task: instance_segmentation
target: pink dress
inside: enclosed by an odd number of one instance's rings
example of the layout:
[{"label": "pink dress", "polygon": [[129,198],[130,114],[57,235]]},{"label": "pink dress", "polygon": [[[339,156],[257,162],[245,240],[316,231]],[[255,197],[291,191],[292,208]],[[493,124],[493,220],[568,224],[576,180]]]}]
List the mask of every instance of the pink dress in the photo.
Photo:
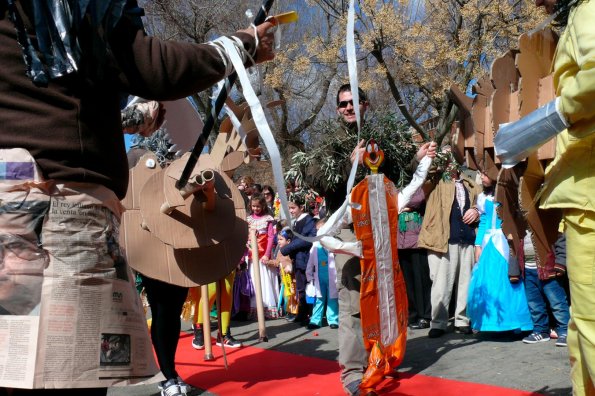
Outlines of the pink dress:
[{"label": "pink dress", "polygon": [[[277,305],[279,297],[279,287],[278,270],[276,267],[264,265],[261,261],[260,266],[260,273],[263,305],[266,318],[270,319],[278,317]],[[250,228],[256,229],[257,233],[257,238],[259,258],[265,256],[271,259],[273,241],[274,239],[274,225],[273,227],[274,218],[268,214],[260,216],[252,214],[247,219]],[[250,317],[256,317],[256,296],[251,297],[250,312]],[[253,281],[254,279],[254,266],[250,262],[250,274]]]}]

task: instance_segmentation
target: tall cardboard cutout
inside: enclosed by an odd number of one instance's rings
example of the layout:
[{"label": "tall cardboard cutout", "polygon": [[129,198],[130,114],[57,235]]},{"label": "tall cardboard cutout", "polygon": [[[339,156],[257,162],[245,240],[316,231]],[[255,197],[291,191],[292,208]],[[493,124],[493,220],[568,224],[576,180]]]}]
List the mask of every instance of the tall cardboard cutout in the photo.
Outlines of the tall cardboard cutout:
[{"label": "tall cardboard cutout", "polygon": [[398,216],[397,190],[394,184],[381,173],[376,173],[383,160],[383,154],[374,140],[369,140],[363,159],[364,163],[374,172],[355,186],[351,193],[351,201],[357,204],[352,207],[353,226],[356,237],[362,244],[360,302],[360,311],[364,345],[369,354],[369,362],[360,387],[364,390],[371,390],[383,380],[385,375],[390,374],[403,360],[406,345],[408,308],[405,284],[398,261],[397,244]]}]

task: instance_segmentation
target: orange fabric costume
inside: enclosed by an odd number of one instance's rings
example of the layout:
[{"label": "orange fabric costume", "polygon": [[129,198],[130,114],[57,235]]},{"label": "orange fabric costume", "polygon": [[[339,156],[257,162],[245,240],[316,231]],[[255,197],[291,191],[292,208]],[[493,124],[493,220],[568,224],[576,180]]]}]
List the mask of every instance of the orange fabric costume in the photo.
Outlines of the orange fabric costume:
[{"label": "orange fabric costume", "polygon": [[398,261],[397,246],[398,215],[397,190],[393,183],[382,174],[371,174],[355,186],[351,193],[351,202],[361,205],[351,209],[355,234],[362,244],[360,304],[361,320],[365,348],[369,353],[369,363],[360,387],[364,391],[370,391],[383,380],[385,375],[391,373],[394,367],[398,366],[403,360],[406,345],[408,308],[405,284]]}]

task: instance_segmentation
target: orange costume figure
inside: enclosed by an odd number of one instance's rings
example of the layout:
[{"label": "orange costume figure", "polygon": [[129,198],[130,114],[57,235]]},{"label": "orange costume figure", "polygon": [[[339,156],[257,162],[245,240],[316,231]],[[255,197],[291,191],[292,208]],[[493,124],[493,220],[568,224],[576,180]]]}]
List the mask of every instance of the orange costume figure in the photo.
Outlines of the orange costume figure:
[{"label": "orange costume figure", "polygon": [[392,181],[377,171],[385,157],[374,140],[370,140],[367,145],[362,162],[371,169],[372,173],[354,187],[350,195],[350,199],[344,203],[343,208],[351,207],[342,214],[338,211],[337,220],[330,218],[330,227],[324,227],[321,233],[332,234],[348,223],[353,223],[355,235],[358,241],[354,243],[343,242],[328,236],[322,237],[321,244],[331,251],[359,256],[361,268],[360,311],[364,345],[369,355],[368,366],[363,376],[360,388],[363,394],[370,392],[401,363],[404,357],[406,344],[408,307],[405,284],[398,261],[397,246],[398,214],[407,204],[412,196],[423,183],[429,169],[433,155],[424,157],[417,168],[411,183],[399,193]]}]

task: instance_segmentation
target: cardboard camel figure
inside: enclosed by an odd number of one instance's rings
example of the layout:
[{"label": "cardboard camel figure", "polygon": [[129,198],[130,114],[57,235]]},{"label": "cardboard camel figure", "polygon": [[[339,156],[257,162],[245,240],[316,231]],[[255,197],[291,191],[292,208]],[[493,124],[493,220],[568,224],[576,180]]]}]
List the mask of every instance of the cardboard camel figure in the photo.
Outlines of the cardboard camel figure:
[{"label": "cardboard camel figure", "polygon": [[[219,290],[219,281],[232,272],[244,255],[248,232],[245,203],[241,194],[230,178],[239,166],[260,157],[258,134],[247,105],[240,106],[227,102],[241,124],[242,135],[233,125],[229,117],[224,120],[211,153],[201,155],[184,189],[178,191],[176,184],[187,161],[188,153],[162,170],[154,153],[147,152],[130,171],[130,182],[126,197],[122,202],[126,209],[122,221],[121,241],[126,250],[128,261],[131,267],[149,277],[169,283],[187,287],[201,286],[201,295],[207,296],[206,287],[209,283],[216,282]],[[200,119],[186,99],[166,104],[168,117],[172,122],[167,123],[169,135],[178,148],[187,149],[193,141],[187,137],[200,130]],[[205,360],[212,360],[210,345],[210,326],[205,326]],[[256,289],[257,297],[262,292]],[[257,304],[263,300],[257,298]],[[203,315],[208,321],[209,315]]]},{"label": "cardboard camel figure", "polygon": [[[523,34],[519,37],[519,48],[506,53],[494,61],[490,70],[490,75],[480,79],[472,87],[474,98],[467,96],[455,86],[451,87],[450,95],[459,108],[459,128],[453,139],[453,151],[461,162],[465,161],[470,169],[479,170],[500,162],[494,151],[494,140],[501,124],[519,120],[555,98],[551,68],[558,38],[555,32],[549,29],[544,29],[531,35]],[[510,243],[514,255],[522,242],[522,236],[527,225],[532,229],[538,250],[538,260],[544,260],[557,235],[557,225],[561,214],[550,210],[546,217],[538,207],[539,189],[544,179],[544,162],[553,159],[555,154],[555,139],[551,139],[527,157],[526,161],[511,169],[500,169],[495,197],[502,205],[503,229]]]},{"label": "cardboard camel figure", "polygon": [[244,143],[230,121],[224,121],[211,154],[202,154],[190,177],[191,181],[182,192],[175,187],[187,159],[188,153],[161,170],[153,153],[146,153],[130,172],[130,182],[126,197],[122,202],[126,209],[122,220],[123,228],[122,237],[130,267],[154,279],[186,287],[204,285],[223,278],[234,270],[245,252],[245,244],[249,237],[244,199],[230,177],[238,166],[253,159],[259,152],[257,135],[249,110],[246,106],[235,108],[247,136]]}]

